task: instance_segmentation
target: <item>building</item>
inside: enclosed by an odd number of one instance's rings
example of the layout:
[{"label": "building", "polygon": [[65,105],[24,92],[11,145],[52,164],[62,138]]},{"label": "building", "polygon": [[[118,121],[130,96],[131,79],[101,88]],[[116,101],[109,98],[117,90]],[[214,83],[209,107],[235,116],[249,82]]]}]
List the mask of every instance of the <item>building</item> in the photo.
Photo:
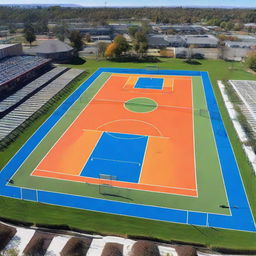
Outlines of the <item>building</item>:
[{"label": "building", "polygon": [[178,35],[168,35],[164,36],[164,39],[169,42],[169,47],[186,47],[187,45],[186,41],[182,36]]},{"label": "building", "polygon": [[227,47],[234,48],[242,48],[251,49],[256,47],[256,40],[253,42],[249,42],[233,41],[226,41],[225,44]]},{"label": "building", "polygon": [[155,48],[159,49],[168,47],[170,43],[163,37],[165,36],[160,35],[157,35],[153,36],[149,36],[148,39],[148,44],[149,48]]},{"label": "building", "polygon": [[110,36],[108,35],[102,35],[100,36],[91,36],[91,40],[94,42],[102,42],[111,43],[112,41]]},{"label": "building", "polygon": [[20,44],[0,44],[0,59],[2,59],[6,57],[21,55],[23,54],[22,45]]},{"label": "building", "polygon": [[181,35],[188,34],[205,34],[205,33],[207,30],[203,27],[199,25],[189,25],[185,24],[181,25],[173,25],[169,24],[163,25],[160,24],[153,26],[153,30],[161,34],[166,34],[171,30],[176,34],[183,34]]},{"label": "building", "polygon": [[211,35],[186,35],[182,38],[184,38],[188,47],[193,45],[194,46],[198,48],[216,48],[218,47],[218,43],[219,41],[215,36]]},{"label": "building", "polygon": [[30,53],[33,53],[41,57],[53,60],[53,61],[60,62],[69,60],[73,55],[74,50],[72,47],[61,41],[53,39],[49,39],[51,40],[44,41],[43,43],[36,47],[31,50]]},{"label": "building", "polygon": [[76,28],[73,30],[77,30],[81,33],[84,34],[88,34],[92,36],[98,36],[107,35],[111,35],[112,33],[113,32],[111,27],[107,26],[103,27],[94,27]]}]

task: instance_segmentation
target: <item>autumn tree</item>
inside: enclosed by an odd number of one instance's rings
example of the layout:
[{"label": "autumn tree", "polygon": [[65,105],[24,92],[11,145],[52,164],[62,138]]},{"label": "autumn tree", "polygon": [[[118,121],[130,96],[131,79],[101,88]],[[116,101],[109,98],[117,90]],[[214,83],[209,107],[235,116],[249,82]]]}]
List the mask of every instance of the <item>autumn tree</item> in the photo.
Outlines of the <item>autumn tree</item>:
[{"label": "autumn tree", "polygon": [[116,57],[116,50],[118,46],[117,45],[114,41],[113,43],[109,44],[107,48],[106,47],[105,56],[108,58],[112,58]]},{"label": "autumn tree", "polygon": [[254,71],[256,71],[256,51],[252,51],[248,56],[246,60],[246,62],[249,68],[253,70]]}]

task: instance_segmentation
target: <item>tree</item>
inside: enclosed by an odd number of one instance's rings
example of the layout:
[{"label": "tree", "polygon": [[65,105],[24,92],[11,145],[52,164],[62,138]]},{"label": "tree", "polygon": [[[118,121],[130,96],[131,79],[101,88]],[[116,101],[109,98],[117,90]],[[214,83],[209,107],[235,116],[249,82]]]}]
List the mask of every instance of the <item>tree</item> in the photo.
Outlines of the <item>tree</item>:
[{"label": "tree", "polygon": [[8,25],[9,33],[11,34],[15,34],[17,29],[16,28],[15,24],[12,23]]},{"label": "tree", "polygon": [[118,46],[117,45],[114,41],[113,43],[109,44],[107,48],[106,47],[105,56],[109,58],[113,58],[116,57],[116,50]]},{"label": "tree", "polygon": [[148,48],[148,46],[147,37],[145,33],[141,31],[140,31],[135,34],[134,49],[136,51],[140,58],[142,58],[145,53],[147,52]]},{"label": "tree", "polygon": [[84,45],[83,41],[83,37],[81,33],[78,31],[74,30],[72,31],[71,31],[69,35],[69,39],[73,48],[75,49],[75,54],[78,55],[78,52],[82,49]]},{"label": "tree", "polygon": [[29,42],[31,48],[32,41],[33,43],[36,39],[36,37],[34,29],[31,24],[27,24],[24,29],[24,36],[27,42]]},{"label": "tree", "polygon": [[67,28],[67,25],[64,23],[62,23],[54,27],[53,32],[55,35],[59,40],[64,42],[66,37],[67,37],[69,32]]},{"label": "tree", "polygon": [[244,28],[243,24],[240,23],[236,23],[234,26],[234,30],[236,31],[240,31]]},{"label": "tree", "polygon": [[104,42],[98,42],[97,45],[98,52],[98,56],[104,57],[106,50],[109,44]]},{"label": "tree", "polygon": [[119,57],[124,53],[128,51],[130,47],[128,42],[127,41],[124,36],[120,35],[118,35],[114,38],[114,42],[116,45],[115,53],[116,57]]},{"label": "tree", "polygon": [[128,32],[131,37],[134,38],[136,33],[138,32],[139,28],[138,26],[132,26],[128,28]]},{"label": "tree", "polygon": [[187,60],[189,64],[192,60],[193,54],[193,50],[195,47],[195,45],[189,45],[188,49]]},{"label": "tree", "polygon": [[252,51],[248,56],[246,60],[247,66],[254,71],[256,71],[256,51]]},{"label": "tree", "polygon": [[85,41],[89,43],[90,42],[92,41],[90,34],[86,34],[85,37]]},{"label": "tree", "polygon": [[220,27],[223,29],[227,28],[226,27],[226,24],[228,24],[224,21],[220,23]]},{"label": "tree", "polygon": [[35,24],[35,29],[36,33],[40,33],[39,34],[43,33],[47,33],[49,32],[48,25],[48,20],[44,19],[40,20]]},{"label": "tree", "polygon": [[227,22],[225,27],[226,31],[230,31],[234,28],[234,24],[233,23],[229,21],[230,22]]}]

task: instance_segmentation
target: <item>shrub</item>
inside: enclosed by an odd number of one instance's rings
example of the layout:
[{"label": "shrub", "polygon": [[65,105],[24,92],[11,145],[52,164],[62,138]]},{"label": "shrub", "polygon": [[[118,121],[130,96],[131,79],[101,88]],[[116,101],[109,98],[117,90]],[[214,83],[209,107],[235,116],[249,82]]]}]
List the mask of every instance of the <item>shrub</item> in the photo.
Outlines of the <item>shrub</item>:
[{"label": "shrub", "polygon": [[116,243],[106,243],[106,244],[101,255],[102,256],[123,256],[123,245]]},{"label": "shrub", "polygon": [[10,241],[12,238],[16,233],[16,229],[12,227],[1,224],[0,225],[0,251],[3,250]]},{"label": "shrub", "polygon": [[256,51],[252,51],[254,52],[251,52],[248,56],[246,61],[249,68],[253,70],[254,71],[256,71]]},{"label": "shrub", "polygon": [[176,251],[178,255],[179,256],[196,256],[197,254],[195,247],[191,246],[183,245],[185,246],[181,245],[183,246],[175,246]]},{"label": "shrub", "polygon": [[86,255],[88,250],[90,247],[92,240],[91,238],[83,238],[73,237],[68,241],[62,250],[60,254],[62,256],[75,256]]},{"label": "shrub", "polygon": [[54,236],[53,234],[40,232],[39,231],[35,233],[32,238],[27,245],[23,252],[23,255],[28,256],[40,256],[45,254]]},{"label": "shrub", "polygon": [[150,241],[146,241],[140,240],[142,241],[137,241],[133,246],[131,252],[131,256],[160,256],[160,253],[158,248],[156,244],[156,243]]}]

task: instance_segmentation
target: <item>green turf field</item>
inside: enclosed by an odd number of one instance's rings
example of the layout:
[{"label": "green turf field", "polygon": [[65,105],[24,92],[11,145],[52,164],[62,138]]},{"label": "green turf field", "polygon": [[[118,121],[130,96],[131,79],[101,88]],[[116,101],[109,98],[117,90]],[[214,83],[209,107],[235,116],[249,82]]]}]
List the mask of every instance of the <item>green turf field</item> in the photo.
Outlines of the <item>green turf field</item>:
[{"label": "green turf field", "polygon": [[[6,199],[2,200],[5,206],[0,215],[23,220],[47,223],[67,223],[73,226],[79,227],[84,229],[97,231],[101,230],[107,233],[132,234],[152,236],[168,240],[173,239],[195,242],[201,242],[209,245],[239,248],[247,248],[256,249],[256,236],[253,234],[241,234],[239,237],[240,232],[224,231],[216,231],[204,229],[197,229],[193,227],[186,227],[182,225],[172,224],[163,224],[158,222],[137,220],[130,218],[99,214],[95,214],[83,211],[84,216],[82,216],[75,221],[72,216],[77,216],[82,211],[67,209],[63,210],[65,216],[58,220],[57,214],[60,208],[34,204]],[[242,63],[234,63],[231,70],[231,63],[220,61],[213,61],[203,60],[201,65],[196,66],[187,64],[180,60],[171,60],[163,59],[158,68],[164,69],[205,70],[209,71],[224,121],[232,143],[244,181],[254,214],[256,204],[253,196],[255,189],[255,177],[251,175],[251,169],[246,159],[223,104],[218,90],[216,86],[216,80],[227,79],[255,79],[255,76],[245,71]],[[0,165],[2,167],[32,133],[47,117],[55,109],[53,108],[46,114],[34,122],[34,124],[25,131],[24,136],[20,137],[5,151],[0,153]],[[88,60],[88,62],[80,66],[73,67],[88,69],[90,74],[94,72],[99,67],[116,67],[145,68],[146,64],[130,63],[118,63],[103,61]],[[196,145],[199,152],[209,145],[204,145],[203,141],[197,140]],[[107,221],[102,229],[99,220],[103,215]],[[207,126],[207,123],[200,123],[199,120],[195,120],[195,125],[202,126]],[[28,205],[30,210],[26,211],[17,212],[17,208],[24,209]],[[96,85],[88,96],[88,100],[95,93]],[[202,159],[200,164],[204,165],[208,163],[208,159]],[[135,233],[132,229],[138,224],[140,228]],[[51,208],[51,220],[46,217]],[[91,224],[85,221],[86,215],[91,220]],[[206,104],[199,100],[195,100],[200,104]],[[120,224],[114,224],[115,220],[119,220]],[[81,101],[78,107],[82,107]],[[55,108],[61,101],[56,103]],[[195,83],[200,83],[200,81],[195,81]],[[200,157],[200,152],[196,157]],[[192,96],[197,98],[197,95]],[[211,185],[214,186],[214,181]],[[78,83],[74,88],[78,86]]]},{"label": "green turf field", "polygon": [[[193,197],[162,193],[157,193],[139,190],[133,190],[122,188],[111,188],[111,192],[102,194],[98,185],[73,182],[42,177],[43,178],[30,175],[47,153],[63,134],[65,131],[84,108],[95,94],[110,77],[111,73],[103,73],[92,85],[86,93],[72,106],[61,120],[53,128],[46,137],[37,147],[27,159],[16,174],[12,178],[14,182],[13,186],[27,188],[31,188],[48,191],[62,192],[63,193],[121,201],[130,202],[138,204],[151,205],[177,209],[190,210],[202,212],[225,214],[230,214],[229,209],[218,207],[221,205],[228,205],[226,194],[214,138],[209,117],[202,117],[196,111],[194,114],[194,127],[196,163],[196,171],[198,191],[198,197]],[[200,77],[193,77],[193,109],[207,109],[202,81]],[[208,153],[204,154],[206,148]]]}]

